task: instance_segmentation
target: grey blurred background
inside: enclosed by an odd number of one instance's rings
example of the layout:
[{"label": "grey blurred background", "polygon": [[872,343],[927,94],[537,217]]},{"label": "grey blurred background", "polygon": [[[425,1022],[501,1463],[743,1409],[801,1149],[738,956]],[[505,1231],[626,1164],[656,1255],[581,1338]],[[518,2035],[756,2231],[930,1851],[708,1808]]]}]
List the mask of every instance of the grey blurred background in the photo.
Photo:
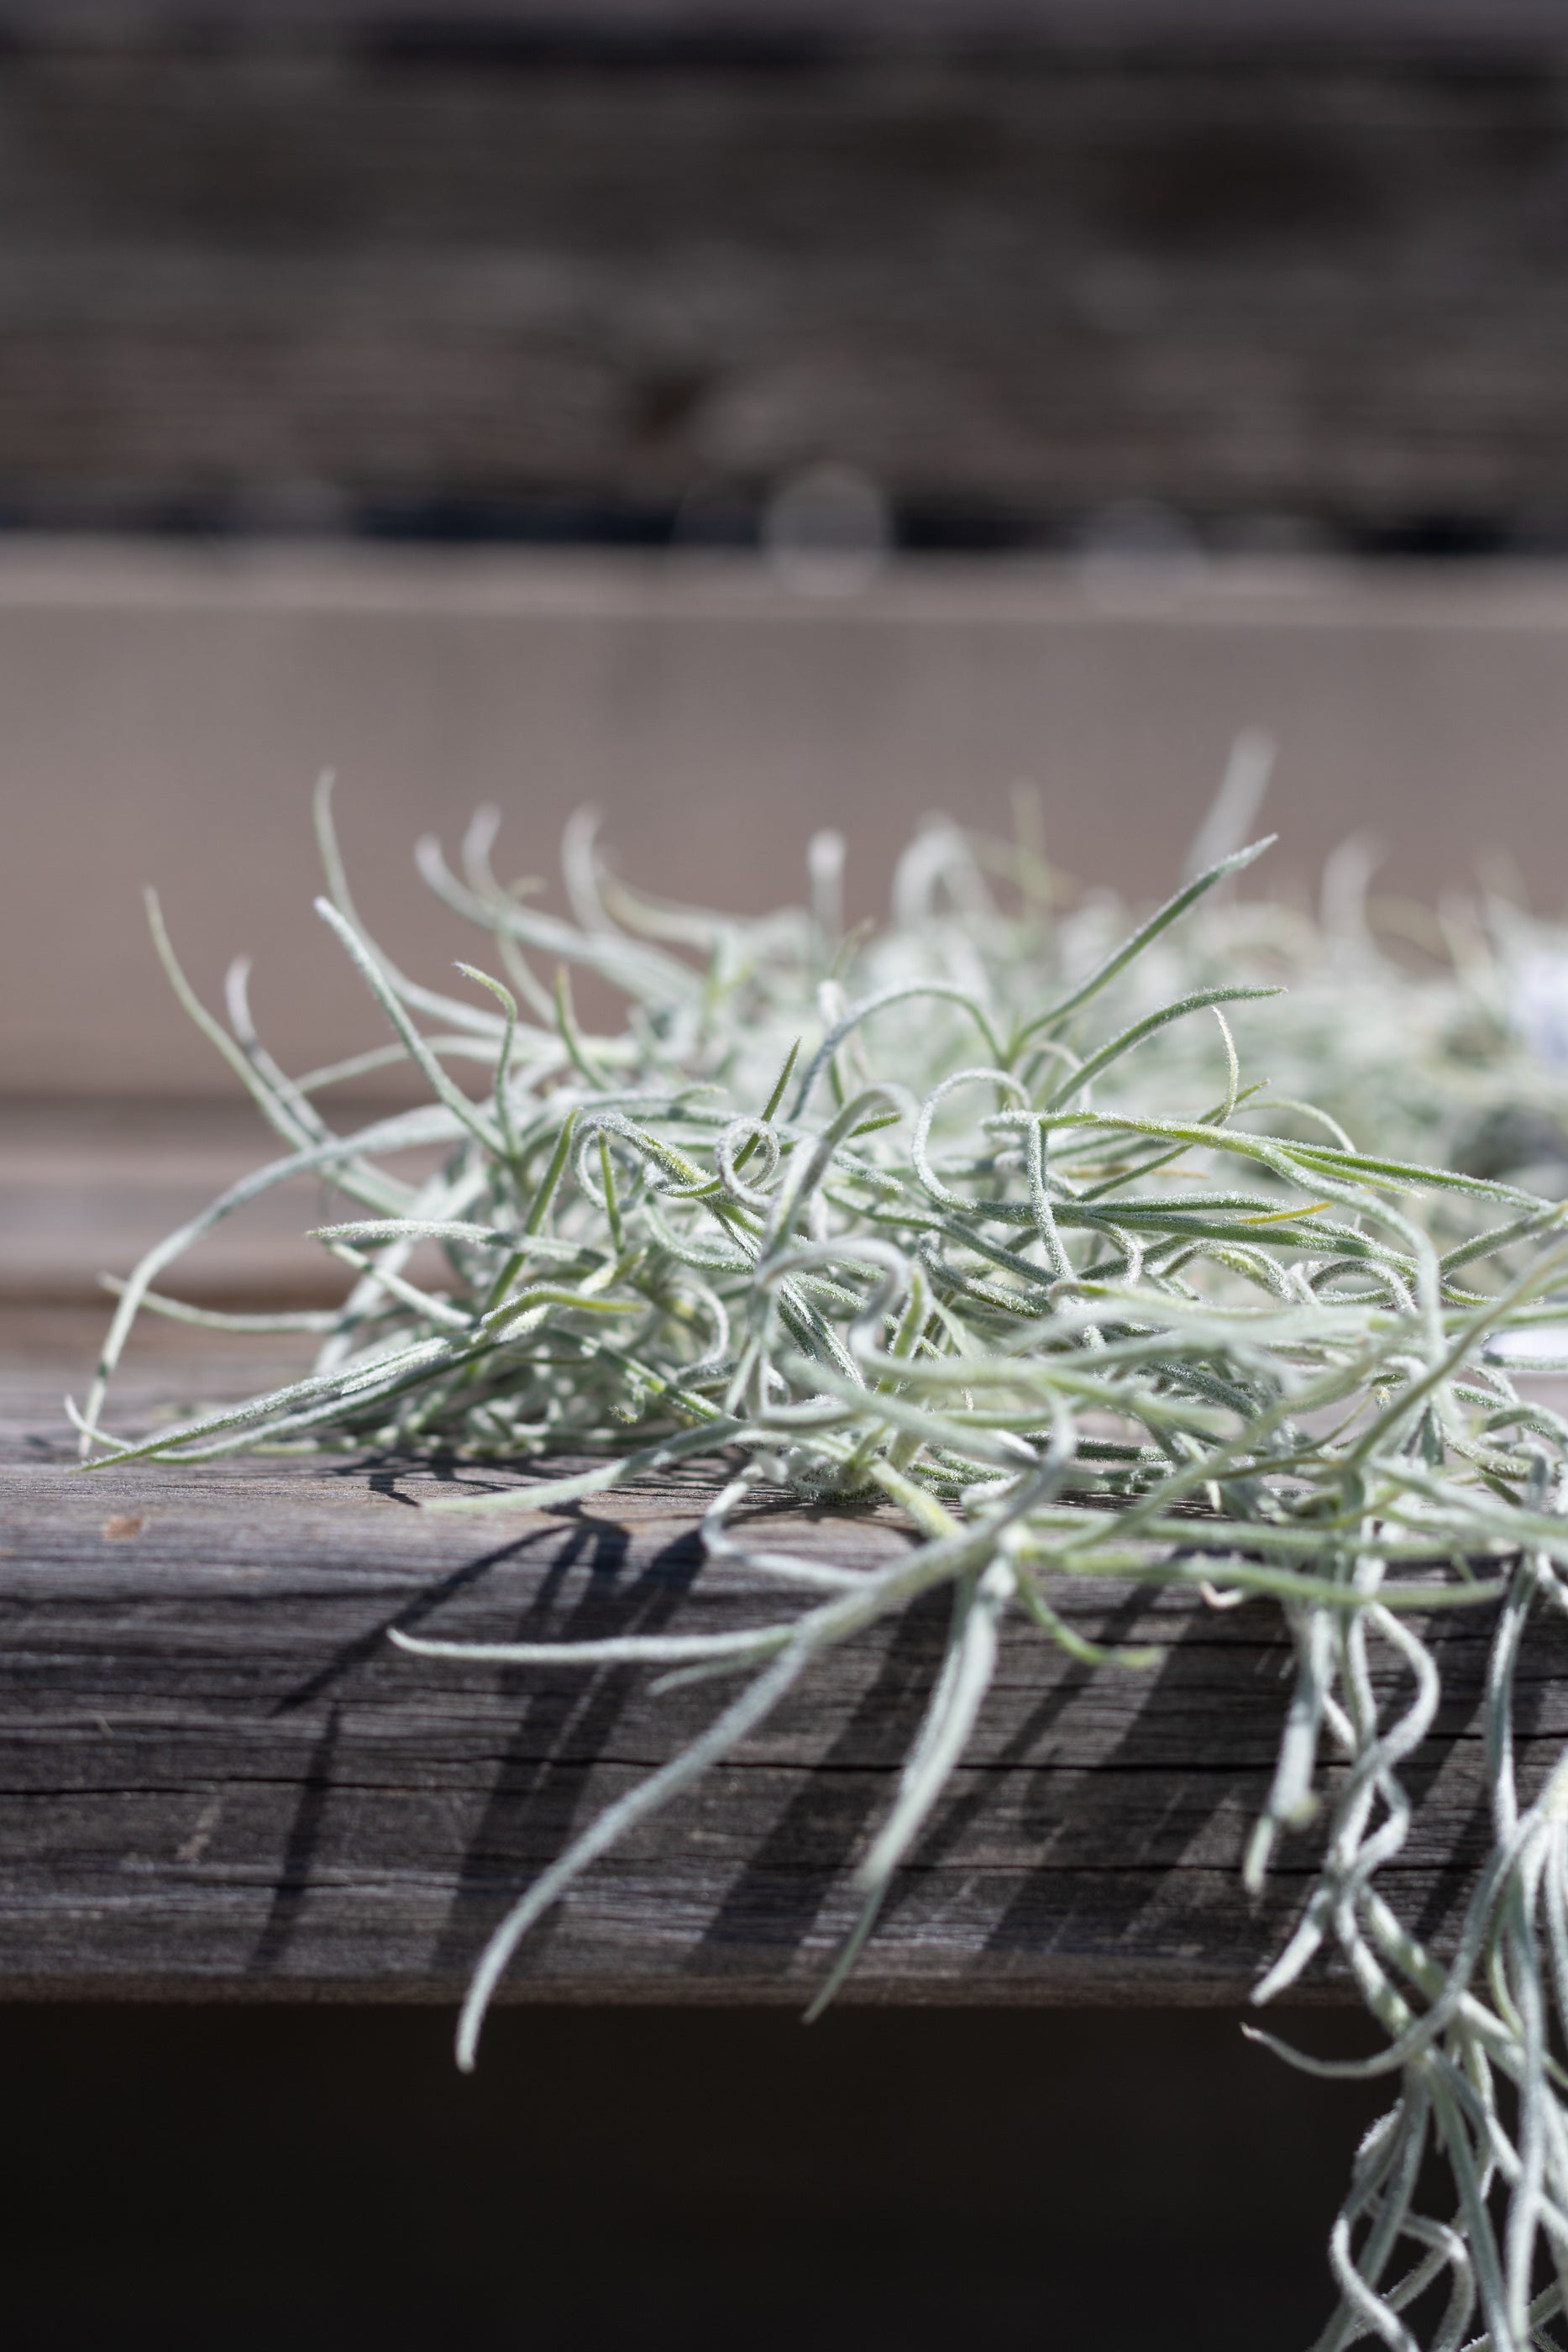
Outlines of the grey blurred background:
[{"label": "grey blurred background", "polygon": [[1568,16],[1558,0],[236,0],[165,8],[115,0],[6,1],[0,29],[0,1096],[205,1095],[214,1065],[169,1001],[142,935],[137,886],[154,880],[204,988],[239,947],[257,956],[257,1012],[285,1059],[320,1060],[365,1038],[370,1017],[309,915],[308,787],[331,762],[366,906],[415,962],[464,951],[408,877],[411,837],[499,799],[512,870],[549,870],[568,810],[597,802],[613,856],[657,887],[759,905],[795,892],[809,829],[842,825],[856,908],[875,905],[898,841],[932,807],[1005,827],[1015,782],[1040,787],[1051,846],[1069,871],[1147,893],[1170,879],[1241,726],[1277,736],[1275,885],[1308,878],[1354,824],[1382,837],[1391,888],[1463,883],[1481,845],[1511,855],[1544,906],[1568,893],[1568,831],[1557,820],[1568,653]]},{"label": "grey blurred background", "polygon": [[[248,949],[260,1025],[285,1062],[321,1062],[380,1035],[310,916],[309,786],[329,762],[364,909],[423,977],[466,946],[411,878],[412,838],[501,802],[505,870],[549,870],[569,811],[598,803],[613,856],[657,888],[759,907],[798,892],[807,834],[844,830],[854,911],[875,905],[903,835],[934,807],[1005,828],[1016,783],[1039,788],[1050,850],[1074,875],[1152,894],[1175,875],[1239,728],[1277,737],[1275,884],[1300,888],[1353,828],[1384,841],[1389,886],[1431,893],[1508,856],[1543,909],[1568,896],[1568,9],[1562,0],[0,0],[0,1286],[5,1363],[86,1364],[98,1322],[93,1285],[257,1153],[256,1128],[169,999],[141,929],[138,886],[154,881],[202,989]],[[0,2193],[7,2315],[23,2346],[300,2346],[936,2343],[1215,2352],[1305,2345],[1328,2307],[1322,2239],[1367,2101],[1286,2076],[1220,2014],[837,2015],[804,2041],[791,2020],[747,2014],[514,2011],[499,2020],[477,2084],[448,2073],[443,2021],[417,2013],[0,2010],[11,2123]],[[291,1220],[193,1268],[201,1296],[260,1303],[301,1278]],[[1291,2030],[1346,2051],[1354,2021],[1321,2013]]]}]

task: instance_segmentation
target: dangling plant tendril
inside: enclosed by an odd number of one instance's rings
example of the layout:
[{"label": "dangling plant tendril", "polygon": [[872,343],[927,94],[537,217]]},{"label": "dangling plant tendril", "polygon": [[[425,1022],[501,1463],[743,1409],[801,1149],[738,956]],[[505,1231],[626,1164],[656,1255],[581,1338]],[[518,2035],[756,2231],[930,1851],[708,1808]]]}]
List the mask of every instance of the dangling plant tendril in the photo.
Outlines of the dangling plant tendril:
[{"label": "dangling plant tendril", "polygon": [[[470,829],[459,877],[424,844],[426,880],[492,938],[497,973],[461,965],[472,995],[438,994],[406,979],[371,940],[348,895],[324,790],[319,817],[330,895],[319,907],[393,1028],[394,1045],[295,1081],[259,1043],[236,968],[225,1028],[194,998],[152,911],[172,984],[277,1129],[282,1153],[146,1256],[122,1292],[80,1428],[85,1461],[204,1461],[256,1444],[434,1449],[477,1462],[587,1455],[588,1469],[426,1506],[477,1513],[563,1504],[697,1455],[727,1465],[703,1523],[707,1550],[757,1577],[759,1621],[751,1631],[547,1644],[396,1639],[421,1656],[549,1664],[632,1662],[740,1685],[692,1745],[608,1810],[523,1894],[485,1951],[461,2018],[459,2061],[471,2066],[485,2010],[521,1937],[594,1858],[752,1731],[827,1651],[940,1585],[954,1598],[946,1654],[887,1816],[858,1867],[864,1911],[821,1999],[842,1979],[977,1723],[1006,1619],[1022,1617],[1079,1660],[1129,1669],[1072,1632],[1056,1608],[1067,1577],[1191,1586],[1218,1606],[1257,1596],[1281,1606],[1298,1662],[1276,1769],[1244,1866],[1256,1889],[1277,1842],[1323,1804],[1320,1749],[1338,1759],[1315,1892],[1258,2000],[1284,1990],[1325,1945],[1347,1964],[1388,2045],[1354,2072],[1396,2078],[1398,2101],[1364,2141],[1331,2249],[1343,2301],[1319,2347],[1417,2344],[1402,2314],[1448,2284],[1431,2347],[1542,2346],[1568,2288],[1568,2110],[1551,2021],[1568,2021],[1568,1760],[1521,1809],[1511,1754],[1513,1671],[1530,1611],[1568,1608],[1568,1424],[1513,1384],[1518,1370],[1565,1369],[1546,1325],[1568,1312],[1568,1209],[1528,1188],[1424,1164],[1409,1149],[1526,1106],[1539,1129],[1564,1089],[1509,1028],[1510,940],[1473,924],[1444,971],[1402,978],[1360,920],[1334,930],[1209,894],[1258,853],[1222,856],[1124,940],[1100,901],[1063,916],[1040,858],[930,827],[903,858],[890,927],[870,938],[838,935],[836,845],[813,844],[814,910],[742,921],[651,902],[612,879],[580,820],[567,836],[568,922],[495,880],[492,815]],[[1398,1773],[1434,1720],[1439,1683],[1421,1624],[1453,1606],[1496,1609],[1484,1718],[1494,1843],[1450,1957],[1428,1954],[1385,1891],[1411,1816]],[[152,1286],[214,1223],[299,1171],[320,1171],[364,1213],[318,1235],[354,1277],[340,1310],[274,1318],[204,1316]],[[100,1426],[106,1384],[139,1312],[322,1332],[316,1370],[287,1387],[125,1444]],[[891,1566],[854,1570],[758,1548],[730,1523],[760,1479],[815,1498],[886,1497],[917,1533]],[[435,1102],[340,1134],[318,1106],[329,1085],[398,1059],[415,1063]],[[621,1034],[586,1034],[573,1011],[569,964],[612,984],[631,1005]],[[1245,1083],[1226,1010],[1280,1048],[1285,1088]],[[1414,2201],[1430,2152],[1446,2158],[1455,2210],[1431,2219]],[[449,1147],[439,1174],[412,1182],[388,1163],[431,1143]],[[1359,1149],[1343,1122],[1369,1098],[1385,1118]],[[1254,1011],[1280,971],[1303,986]],[[1406,1694],[1379,1697],[1374,1660]]]}]

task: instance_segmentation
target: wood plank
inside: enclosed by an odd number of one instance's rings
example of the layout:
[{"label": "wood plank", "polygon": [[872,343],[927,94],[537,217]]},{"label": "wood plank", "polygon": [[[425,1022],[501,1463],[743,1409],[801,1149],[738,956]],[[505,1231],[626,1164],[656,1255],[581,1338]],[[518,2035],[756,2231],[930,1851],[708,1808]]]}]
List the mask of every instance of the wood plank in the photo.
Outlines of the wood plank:
[{"label": "wood plank", "polygon": [[[811,831],[843,829],[851,919],[884,913],[894,860],[931,809],[1008,835],[1015,779],[1038,784],[1051,854],[1071,875],[1154,903],[1173,887],[1239,728],[1266,726],[1281,751],[1264,820],[1282,835],[1252,883],[1260,894],[1315,894],[1324,859],[1354,831],[1387,847],[1376,890],[1423,897],[1474,887],[1478,849],[1511,859],[1538,910],[1555,913],[1568,893],[1561,748],[1568,736],[1568,583],[1555,567],[1224,565],[1110,583],[1071,566],[907,559],[854,598],[790,593],[753,560],[532,551],[118,545],[0,534],[0,706],[5,712],[5,856],[0,863],[0,1131],[6,1167],[57,1147],[5,1095],[142,1097],[136,1112],[83,1114],[69,1149],[117,1164],[147,1097],[239,1089],[176,1003],[149,943],[138,886],[156,883],[185,969],[212,1005],[235,952],[253,954],[255,1017],[277,1058],[297,1073],[388,1040],[391,1032],[310,903],[320,887],[308,797],[323,761],[340,769],[340,817],[358,903],[386,950],[427,985],[450,986],[452,960],[491,951],[416,879],[411,848],[423,831],[455,845],[476,803],[501,805],[503,870],[551,876],[572,809],[598,805],[616,870],[658,894],[752,913],[800,899]],[[268,1149],[259,1117],[240,1150]],[[125,1222],[99,1183],[98,1216]]]},{"label": "wood plank", "polygon": [[815,50],[770,73],[673,57],[642,73],[527,46],[516,58],[222,47],[10,53],[0,63],[0,486],[13,511],[40,519],[432,522],[534,530],[698,529],[704,498],[754,499],[789,469],[826,455],[869,467],[921,529],[1067,529],[1104,502],[1153,496],[1199,516],[1293,509],[1359,533],[1408,520],[1549,526],[1568,493],[1568,436],[1559,392],[1568,349],[1568,294],[1560,265],[1568,104],[1552,58],[1504,54],[1469,74],[1445,61],[1235,53],[1134,67],[1087,54],[870,58]]},{"label": "wood plank", "polygon": [[[147,1249],[206,1209],[215,1197],[286,1149],[247,1096],[227,1100],[0,1100],[0,1302],[9,1306],[110,1305],[101,1277],[126,1276]],[[309,1307],[339,1303],[346,1294],[349,1276],[308,1234],[314,1225],[356,1213],[349,1198],[313,1176],[283,1184],[201,1240],[179,1263],[178,1295],[195,1304],[232,1309]],[[439,1150],[402,1154],[399,1169],[417,1178],[440,1165]],[[191,1354],[188,1334],[174,1343]]]},{"label": "wood plank", "polygon": [[[66,1358],[87,1361],[89,1318],[56,1316],[11,1331],[0,1563],[0,1992],[444,1999],[456,1989],[508,1899],[598,1808],[669,1756],[720,1704],[712,1685],[653,1700],[637,1673],[448,1666],[396,1654],[390,1627],[502,1639],[755,1623],[769,1610],[754,1580],[703,1562],[694,1531],[705,1488],[689,1475],[562,1512],[463,1522],[411,1508],[439,1482],[430,1469],[353,1461],[71,1473],[64,1427],[45,1401]],[[1310,1870],[1311,1838],[1290,1843],[1269,1895],[1250,1906],[1239,1888],[1239,1848],[1272,1760],[1289,1659],[1274,1613],[1256,1604],[1218,1616],[1190,1596],[1065,1586],[1056,1601],[1082,1632],[1155,1645],[1154,1671],[1087,1673],[1020,1628],[1008,1633],[994,1704],[855,1980],[857,2000],[1237,2001],[1291,1923]],[[886,1799],[940,1654],[941,1597],[826,1661],[809,1686],[702,1785],[593,1871],[523,1945],[508,1994],[535,1999],[800,2000],[853,1914],[847,1873]],[[1402,1906],[1441,1943],[1484,1848],[1477,1719],[1487,1620],[1453,1612],[1435,1631],[1446,1691],[1440,1723],[1408,1776],[1418,1811],[1398,1877]],[[1568,1650],[1563,1632],[1542,1626],[1521,1689],[1521,1769],[1531,1786],[1568,1733]],[[908,1539],[892,1513],[832,1517],[774,1499],[769,1540],[841,1561],[882,1558]],[[145,1354],[127,1398],[131,1422],[240,1375],[232,1346],[209,1357]]]},{"label": "wood plank", "polygon": [[1553,42],[1561,23],[1553,0],[1490,0],[1483,15],[1470,0],[1268,0],[1251,7],[1232,0],[576,0],[569,12],[552,0],[207,0],[188,14],[162,10],[143,0],[0,0],[0,26],[37,46],[176,43],[222,31],[228,38],[315,46],[355,37],[397,53],[592,50],[633,60],[705,49],[768,61],[810,48],[840,54],[873,42],[875,53],[928,53],[936,44],[966,50],[984,42],[1027,47],[1064,42],[1089,50],[1156,57],[1199,42],[1251,56],[1278,45],[1417,52],[1429,46],[1467,58]]},{"label": "wood plank", "polygon": [[[90,1100],[0,1104],[0,1300],[35,1305],[108,1301],[99,1277],[126,1275],[147,1248],[201,1212],[224,1190],[264,1163],[279,1147],[247,1097],[223,1103]],[[342,1297],[343,1286],[321,1247],[302,1238],[307,1229],[322,1221],[320,1184],[301,1179],[264,1198],[253,1213],[218,1230],[181,1265],[182,1295],[198,1303],[227,1307],[312,1305]]]}]

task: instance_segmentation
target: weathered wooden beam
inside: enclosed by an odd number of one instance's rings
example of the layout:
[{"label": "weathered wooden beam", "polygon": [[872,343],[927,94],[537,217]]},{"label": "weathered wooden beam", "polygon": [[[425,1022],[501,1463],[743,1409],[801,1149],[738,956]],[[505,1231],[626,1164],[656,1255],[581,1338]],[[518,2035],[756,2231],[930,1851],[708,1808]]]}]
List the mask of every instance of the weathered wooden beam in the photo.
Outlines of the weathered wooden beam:
[{"label": "weathered wooden beam", "polygon": [[549,48],[516,56],[209,50],[13,51],[0,63],[0,496],[28,517],[321,523],[349,514],[390,526],[498,528],[711,532],[789,469],[827,456],[869,467],[925,533],[1070,527],[1103,502],[1152,496],[1201,515],[1287,509],[1373,532],[1406,519],[1552,526],[1568,494],[1562,397],[1568,310],[1559,257],[1568,112],[1552,54],[1504,56],[1469,74],[1448,61],[1238,52],[1135,67],[1088,56],[805,57],[771,73],[673,58],[637,74]]},{"label": "weathered wooden beam", "polygon": [[[506,1671],[409,1658],[388,1643],[392,1626],[493,1639],[753,1623],[777,1598],[734,1569],[705,1565],[694,1531],[701,1486],[674,1479],[563,1512],[454,1520],[413,1507],[440,1482],[430,1470],[351,1462],[72,1473],[58,1420],[19,1406],[24,1374],[6,1413],[0,1566],[0,1992],[423,1999],[453,1993],[509,1899],[603,1803],[668,1757],[722,1701],[713,1685],[656,1699],[631,1670]],[[1288,1843],[1269,1895],[1254,1906],[1239,1891],[1239,1854],[1274,1754],[1289,1656],[1273,1612],[1257,1603],[1218,1615],[1189,1595],[1064,1586],[1056,1602],[1082,1632],[1155,1647],[1153,1670],[1087,1672],[1023,1629],[1009,1633],[987,1719],[863,1959],[852,1997],[870,2000],[1236,2001],[1296,1914],[1311,1860],[1310,1836]],[[848,1871],[889,1795],[941,1651],[941,1597],[831,1658],[761,1733],[584,1880],[523,1945],[507,1991],[533,1998],[801,2000],[854,1912]],[[1441,1943],[1484,1850],[1477,1718],[1486,1617],[1453,1612],[1435,1631],[1446,1690],[1439,1724],[1406,1777],[1419,1804],[1398,1877],[1400,1906]],[[1544,1625],[1521,1670],[1521,1756],[1527,1784],[1552,1759],[1568,1724],[1565,1637]],[[819,1557],[865,1561],[908,1540],[894,1516],[842,1517],[776,1505],[768,1540]],[[201,1363],[154,1355],[131,1395],[133,1417],[192,1393]],[[462,1471],[464,1484],[506,1483],[512,1474]]]}]

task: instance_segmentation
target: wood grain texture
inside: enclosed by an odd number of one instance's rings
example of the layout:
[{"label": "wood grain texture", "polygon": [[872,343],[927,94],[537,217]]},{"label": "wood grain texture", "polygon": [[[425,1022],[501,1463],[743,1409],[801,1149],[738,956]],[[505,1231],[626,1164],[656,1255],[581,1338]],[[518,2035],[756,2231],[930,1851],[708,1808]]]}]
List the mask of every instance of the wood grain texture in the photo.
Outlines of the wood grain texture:
[{"label": "wood grain texture", "polygon": [[[499,1670],[400,1656],[385,1638],[393,1625],[458,1636],[532,1639],[665,1627],[695,1632],[758,1622],[770,1608],[754,1580],[703,1563],[694,1532],[701,1482],[671,1480],[564,1512],[463,1521],[421,1512],[434,1475],[398,1465],[251,1464],[203,1472],[137,1467],[77,1476],[42,1393],[87,1318],[36,1317],[12,1325],[0,1534],[0,1991],[443,1999],[456,1990],[508,1900],[601,1805],[670,1755],[721,1702],[713,1685],[655,1699],[632,1670]],[[1312,1863],[1310,1836],[1288,1843],[1270,1893],[1254,1906],[1239,1889],[1239,1848],[1272,1760],[1289,1659],[1274,1612],[1256,1603],[1219,1616],[1188,1596],[1066,1587],[1057,1603],[1083,1632],[1155,1646],[1153,1671],[1086,1673],[1022,1628],[1009,1633],[988,1716],[862,1963],[852,1997],[869,2000],[1230,2001],[1239,1998],[1295,1915]],[[886,1800],[938,1661],[946,1605],[939,1596],[837,1655],[728,1762],[590,1874],[524,1943],[507,1993],[552,2000],[803,2000],[853,1913],[847,1874]],[[1441,1943],[1484,1852],[1477,1716],[1487,1619],[1450,1614],[1434,1632],[1447,1694],[1438,1727],[1406,1778],[1419,1801],[1407,1853],[1391,1874],[1402,1909]],[[1568,1649],[1543,1626],[1522,1671],[1520,1747],[1527,1786],[1549,1767],[1568,1730]],[[842,1561],[882,1557],[908,1539],[892,1514],[835,1517],[776,1503],[769,1540]],[[131,1422],[239,1379],[234,1349],[196,1360],[152,1350],[130,1385]]]},{"label": "wood grain texture", "polygon": [[674,62],[635,74],[538,55],[515,62],[214,49],[0,58],[0,487],[27,512],[215,512],[330,519],[334,501],[593,501],[655,510],[769,481],[825,455],[869,466],[901,501],[1059,517],[1136,495],[1204,509],[1303,509],[1346,518],[1559,512],[1568,490],[1568,440],[1560,393],[1568,345],[1568,96],[1552,59],[1504,58],[1469,74],[1449,64],[1237,57],[1139,70],[1102,61],[816,58],[769,73]]}]

